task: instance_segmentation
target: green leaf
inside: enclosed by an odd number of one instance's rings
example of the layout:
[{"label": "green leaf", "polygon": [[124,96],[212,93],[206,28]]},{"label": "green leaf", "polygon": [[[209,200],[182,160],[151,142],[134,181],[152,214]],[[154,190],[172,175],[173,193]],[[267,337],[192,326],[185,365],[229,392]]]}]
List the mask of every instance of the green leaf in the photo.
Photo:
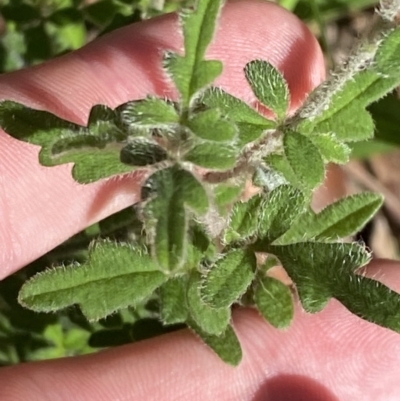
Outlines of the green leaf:
[{"label": "green leaf", "polygon": [[39,156],[40,163],[45,166],[53,166],[68,163],[74,163],[73,176],[79,183],[88,183],[114,175],[131,172],[132,168],[124,164],[120,160],[121,141],[125,139],[125,135],[118,125],[117,116],[115,112],[107,107],[99,105],[94,106],[90,114],[87,128],[65,121],[48,112],[32,109],[11,101],[0,102],[0,125],[9,135],[29,143],[42,146]]},{"label": "green leaf", "polygon": [[210,108],[217,108],[232,121],[236,123],[239,129],[239,143],[241,147],[258,139],[266,130],[276,128],[276,122],[267,119],[252,108],[243,101],[218,88],[213,87],[206,90],[200,101]]},{"label": "green leaf", "polygon": [[229,144],[212,142],[210,141],[203,141],[194,146],[185,156],[185,160],[204,168],[224,171],[232,168],[235,166],[239,152],[235,146]]},{"label": "green leaf", "polygon": [[[298,179],[290,164],[285,155],[271,154],[264,159],[265,162],[268,167],[273,170],[272,172],[268,171],[262,171],[262,176],[256,177],[264,182],[268,189],[271,187],[274,189],[283,183],[289,182],[292,186],[297,187],[302,186],[301,183],[299,185]],[[275,172],[277,174],[272,174]]]},{"label": "green leaf", "polygon": [[232,211],[229,217],[229,225],[224,234],[224,241],[227,245],[233,241],[245,240],[249,237],[254,234],[257,229],[258,224],[259,212],[262,206],[263,198],[261,195],[255,195],[246,202],[239,202],[235,203]]},{"label": "green leaf", "polygon": [[221,214],[225,216],[233,203],[237,201],[240,196],[243,192],[244,188],[244,185],[236,184],[237,185],[227,183],[223,183],[215,186],[214,191],[215,202],[218,207]]},{"label": "green leaf", "polygon": [[277,279],[268,276],[259,280],[254,290],[254,300],[257,307],[260,312],[267,321],[275,327],[282,329],[290,326],[294,316],[294,305],[290,288]]},{"label": "green leaf", "polygon": [[150,96],[145,99],[129,102],[119,107],[121,114],[122,121],[129,126],[146,127],[150,128],[153,127],[162,127],[166,125],[177,124],[179,123],[179,115],[173,103],[173,102],[159,98]]},{"label": "green leaf", "polygon": [[277,255],[290,276],[296,284],[303,307],[309,312],[319,312],[331,298],[335,298],[353,313],[364,319],[400,333],[399,315],[400,311],[400,295],[379,282],[354,273],[358,267],[363,266],[369,262],[370,256],[362,247],[357,244],[298,243],[290,245],[270,248],[270,252]]},{"label": "green leaf", "polygon": [[285,133],[284,140],[284,149],[285,155],[295,175],[302,184],[306,190],[312,190],[318,186],[323,181],[325,174],[324,164],[318,149],[307,137],[296,132],[289,131]]},{"label": "green leaf", "polygon": [[189,120],[187,125],[196,136],[202,139],[219,142],[230,141],[230,142],[234,140],[236,136],[236,127],[230,122],[222,117],[221,112],[217,109],[210,109],[196,114]]},{"label": "green leaf", "polygon": [[386,143],[400,145],[400,116],[399,112],[400,108],[400,100],[396,91],[393,93],[368,107],[375,123],[375,138]]},{"label": "green leaf", "polygon": [[334,134],[321,134],[308,137],[318,149],[323,158],[325,163],[332,162],[339,164],[344,164],[348,162],[350,157],[351,149],[345,144],[339,141]]},{"label": "green leaf", "polygon": [[199,223],[195,221],[191,221],[189,229],[189,240],[187,252],[185,265],[188,270],[195,269],[199,268],[200,262],[204,259],[214,260],[216,252],[216,247],[206,230],[206,228]]},{"label": "green leaf", "polygon": [[112,0],[102,0],[90,3],[83,8],[83,13],[86,19],[95,25],[100,28],[104,27],[111,23],[114,17],[119,13],[123,13],[127,7],[123,2],[119,2]]},{"label": "green leaf", "polygon": [[355,142],[365,140],[372,138],[374,133],[374,123],[369,113],[364,110],[356,100],[355,103],[351,103],[328,119],[319,123],[315,128],[315,132],[332,132],[340,141]]},{"label": "green leaf", "polygon": [[255,253],[242,250],[234,250],[215,262],[208,270],[203,277],[200,292],[203,301],[214,308],[222,308],[231,306],[235,302],[244,294],[254,278],[257,263]]},{"label": "green leaf", "polygon": [[169,325],[169,324],[184,323],[188,317],[188,310],[186,302],[186,298],[187,278],[184,276],[171,278],[159,288],[160,296],[160,308],[161,310],[160,317],[163,323]]},{"label": "green leaf", "polygon": [[231,317],[231,312],[229,307],[217,308],[212,308],[203,301],[201,297],[200,291],[202,283],[201,276],[197,273],[193,273],[190,279],[187,294],[187,302],[189,309],[190,315],[201,330],[208,334],[215,335],[221,335],[225,331],[229,324]]},{"label": "green leaf", "polygon": [[335,298],[345,306],[352,313],[368,321],[390,329],[400,333],[400,295],[378,281],[358,275],[351,280],[342,278],[333,292]]},{"label": "green leaf", "polygon": [[[344,290],[348,287],[347,282],[356,279],[355,270],[369,262],[370,256],[363,247],[355,243],[351,244],[346,243],[330,244],[314,242],[303,242],[282,246],[270,246],[268,252],[276,255],[289,275],[296,285],[302,305],[307,312],[315,313],[320,311],[325,307],[329,300],[342,290]],[[346,296],[351,300],[351,294],[346,292]],[[368,292],[363,295],[368,298]]]},{"label": "green leaf", "polygon": [[46,27],[53,39],[53,45],[56,49],[56,54],[66,50],[75,50],[83,46],[87,41],[87,30],[81,12],[73,8],[62,8],[50,15],[47,19]]},{"label": "green leaf", "polygon": [[128,144],[121,149],[120,155],[120,159],[122,163],[132,166],[145,166],[155,164],[162,161],[166,160],[168,156],[167,152],[160,146],[155,142],[146,138],[140,137],[136,137],[129,140]]},{"label": "green leaf", "polygon": [[271,109],[277,116],[279,120],[283,120],[285,117],[289,107],[290,95],[288,85],[282,74],[271,64],[269,62],[261,60],[254,60],[246,65],[245,70],[246,78],[259,101]]},{"label": "green leaf", "polygon": [[155,257],[162,268],[166,271],[172,271],[181,267],[184,261],[187,239],[187,208],[199,214],[203,214],[207,212],[208,206],[208,196],[202,184],[189,172],[182,169],[178,164],[174,166],[158,171],[151,175],[144,185],[144,188],[150,189],[150,199],[145,208],[148,218],[147,224],[149,225],[148,229],[154,228],[154,243]]},{"label": "green leaf", "polygon": [[258,239],[255,245],[256,249],[260,249],[261,252],[264,247],[278,238],[286,232],[292,225],[300,214],[304,211],[305,205],[305,198],[301,191],[289,185],[282,185],[270,192],[266,200],[263,204],[258,216]]},{"label": "green leaf", "polygon": [[197,325],[193,322],[190,322],[189,325],[196,334],[198,334],[205,343],[225,362],[229,364],[234,366],[238,366],[242,359],[242,350],[238,339],[231,325],[228,325],[226,329],[222,334],[218,336],[209,334],[205,332]]},{"label": "green leaf", "polygon": [[365,192],[344,198],[328,206],[317,214],[310,210],[299,218],[282,237],[275,242],[281,245],[309,240],[324,241],[333,241],[353,235],[361,230],[365,225],[375,214],[382,205],[383,201],[383,197],[377,194]]},{"label": "green leaf", "polygon": [[276,127],[276,122],[268,119],[264,117],[242,100],[237,98],[221,89],[216,87],[211,87],[204,92],[200,101],[210,108],[218,108],[223,114],[227,116],[236,123],[245,123],[257,126],[265,126],[265,129]]},{"label": "green leaf", "polygon": [[23,305],[38,312],[53,312],[75,304],[79,304],[84,315],[91,321],[96,321],[109,315],[119,309],[137,305],[147,298],[166,280],[166,276],[160,271],[156,263],[142,250],[127,244],[120,244],[107,241],[100,241],[93,244],[90,249],[89,260],[82,266],[77,265],[63,266],[40,273],[35,276],[23,285],[19,294],[19,302]]},{"label": "green leaf", "polygon": [[204,59],[207,48],[213,37],[219,12],[222,4],[222,0],[203,0],[198,3],[195,11],[186,10],[180,14],[181,21],[183,30],[185,55],[183,56],[173,53],[167,54],[164,60],[164,66],[172,77],[181,95],[181,99],[183,108],[188,108],[193,97],[199,90],[212,83],[215,79],[222,71],[222,63],[214,60],[206,61]]},{"label": "green leaf", "polygon": [[[351,79],[341,82],[331,99],[326,92],[327,84],[322,84],[309,98],[316,99],[320,106],[313,118],[304,113],[305,118],[298,128],[303,134],[309,134],[313,132],[333,132],[339,140],[350,141],[357,141],[367,139],[373,134],[373,122],[365,107],[379,99],[400,84],[400,68],[398,56],[400,49],[400,29],[395,29],[383,38],[377,52],[368,69],[359,69]],[[302,115],[301,108],[298,115]],[[324,104],[326,98],[328,103]],[[318,104],[312,106],[314,109]],[[311,106],[307,103],[306,107]]]}]

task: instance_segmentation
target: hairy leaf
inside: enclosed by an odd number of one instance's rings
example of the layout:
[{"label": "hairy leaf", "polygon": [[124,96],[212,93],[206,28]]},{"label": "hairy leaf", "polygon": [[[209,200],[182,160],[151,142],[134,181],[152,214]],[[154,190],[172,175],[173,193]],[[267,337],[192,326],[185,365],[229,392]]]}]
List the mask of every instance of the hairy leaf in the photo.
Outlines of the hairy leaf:
[{"label": "hairy leaf", "polygon": [[120,151],[122,147],[120,141],[124,140],[126,136],[119,126],[116,113],[107,107],[99,105],[94,106],[90,114],[87,128],[67,122],[48,112],[32,109],[11,101],[0,102],[0,124],[7,133],[16,138],[33,144],[42,146],[39,157],[40,164],[47,166],[53,166],[68,163],[74,163],[73,176],[79,183],[88,183],[114,175],[130,172],[132,168],[120,162]]},{"label": "hairy leaf", "polygon": [[251,252],[243,250],[234,250],[215,262],[209,269],[203,277],[201,287],[201,296],[204,302],[214,308],[220,308],[229,307],[243,295],[252,281],[253,280],[257,264],[255,254]]},{"label": "hairy leaf", "polygon": [[215,170],[221,170],[221,171],[230,169],[234,167],[238,158],[239,150],[233,145],[208,141],[203,141],[194,146],[185,156],[185,160],[202,167]]},{"label": "hairy leaf", "polygon": [[381,141],[387,142],[389,144],[393,144],[400,145],[400,117],[399,113],[400,107],[400,100],[396,91],[388,96],[373,104],[369,107],[369,111],[371,112],[376,128],[375,138]]},{"label": "hairy leaf", "polygon": [[39,312],[48,312],[55,311],[78,303],[84,315],[91,321],[95,321],[105,317],[119,309],[137,305],[147,298],[166,280],[166,276],[160,271],[157,265],[144,251],[127,244],[120,244],[107,241],[99,241],[90,248],[89,259],[83,266],[73,265],[65,267],[61,266],[38,274],[23,285],[19,295],[19,300],[22,305]]},{"label": "hairy leaf", "polygon": [[319,135],[310,136],[309,138],[318,149],[323,158],[325,163],[332,162],[340,164],[344,164],[348,162],[350,157],[351,149],[344,143],[339,141],[334,134],[321,134]]},{"label": "hairy leaf", "polygon": [[195,11],[186,10],[180,14],[184,37],[184,43],[185,55],[181,56],[175,53],[168,53],[164,60],[164,65],[167,70],[173,79],[181,95],[181,99],[183,108],[188,108],[193,97],[197,92],[213,82],[217,76],[221,74],[222,70],[222,62],[213,60],[208,61],[204,59],[207,48],[213,37],[219,12],[222,4],[222,0],[204,0],[198,3]]},{"label": "hairy leaf", "polygon": [[318,132],[333,132],[338,139],[342,141],[353,142],[365,140],[372,138],[374,131],[374,123],[369,113],[364,110],[357,101],[355,103],[351,103],[346,107],[338,111],[338,112],[328,119],[319,123],[315,129]]},{"label": "hairy leaf", "polygon": [[192,273],[187,292],[187,301],[190,314],[195,322],[205,333],[213,335],[221,335],[226,329],[229,324],[231,317],[230,307],[216,308],[211,307],[202,300],[200,292],[202,282],[200,274],[196,273]]},{"label": "hairy leaf", "polygon": [[294,316],[294,306],[291,291],[289,287],[278,280],[274,278],[266,276],[258,281],[254,290],[254,300],[258,309],[265,319],[275,327],[280,328],[286,328],[290,326]]},{"label": "hairy leaf", "polygon": [[259,100],[276,114],[279,120],[281,120],[285,118],[289,105],[290,94],[287,82],[282,75],[273,65],[266,61],[260,60],[254,60],[246,65],[245,70],[246,77],[254,93]]},{"label": "hairy leaf", "polygon": [[319,312],[332,297],[338,300],[353,313],[364,319],[400,333],[399,315],[400,311],[400,295],[379,282],[354,273],[357,268],[368,263],[370,256],[359,244],[329,244],[308,242],[310,243],[300,243],[284,246],[270,247],[269,251],[277,255],[290,276],[296,284],[303,307],[309,312]]},{"label": "hairy leaf", "polygon": [[163,323],[168,324],[185,323],[188,317],[188,309],[186,301],[187,276],[181,276],[179,277],[171,278],[161,286],[159,290],[160,294],[160,306],[161,312],[160,316]]},{"label": "hairy leaf", "polygon": [[238,339],[231,325],[228,325],[224,332],[218,336],[209,334],[205,332],[197,325],[193,322],[189,322],[189,325],[192,330],[201,337],[201,338],[223,361],[231,365],[236,366],[241,362],[242,358],[242,350]]},{"label": "hairy leaf", "polygon": [[306,190],[312,190],[318,186],[323,181],[325,173],[324,164],[318,149],[307,137],[296,132],[289,131],[285,133],[284,140],[284,149],[286,157],[295,175],[302,184]]},{"label": "hairy leaf", "polygon": [[118,108],[121,114],[122,121],[126,124],[141,127],[162,127],[166,125],[177,124],[179,123],[179,115],[173,103],[170,101],[155,97],[148,97],[145,99],[126,103]]},{"label": "hairy leaf", "polygon": [[235,203],[243,192],[244,188],[244,184],[235,184],[237,185],[227,183],[216,185],[214,190],[215,202],[219,209],[221,215],[225,216],[233,203]]},{"label": "hairy leaf", "polygon": [[294,223],[299,215],[303,212],[305,205],[305,198],[301,191],[289,185],[283,185],[278,187],[269,193],[266,200],[263,204],[258,216],[258,239],[254,248],[262,250],[265,246],[278,238],[286,232]]},{"label": "hairy leaf", "polygon": [[282,237],[275,242],[282,245],[290,243],[301,242],[308,240],[312,240],[337,241],[338,239],[353,235],[362,229],[365,225],[374,215],[382,205],[383,199],[381,195],[366,192],[344,198],[328,206],[317,214],[310,210],[299,218]]},{"label": "hairy leaf", "polygon": [[246,202],[236,202],[229,218],[229,225],[224,234],[224,241],[227,245],[233,241],[244,240],[253,234],[257,230],[259,214],[263,201],[263,197],[260,195],[255,195]]},{"label": "hairy leaf", "polygon": [[211,108],[217,108],[232,121],[236,123],[239,130],[239,135],[238,139],[240,147],[242,147],[249,143],[258,139],[265,131],[276,127],[276,122],[267,119],[252,108],[243,101],[229,94],[221,89],[213,87],[205,91],[201,100],[204,104]]},{"label": "hairy leaf", "polygon": [[350,311],[354,314],[368,321],[390,329],[400,333],[400,295],[383,284],[375,280],[358,275],[356,275],[350,279],[341,276],[340,281],[333,291],[333,296],[345,306]]},{"label": "hairy leaf", "polygon": [[143,137],[137,137],[129,140],[128,144],[124,146],[121,150],[120,155],[120,159],[122,163],[132,166],[145,166],[155,164],[162,161],[166,160],[168,156],[167,152],[160,146],[155,142]]},{"label": "hairy leaf", "polygon": [[[345,283],[355,278],[355,270],[360,267],[365,265],[370,260],[370,256],[363,247],[355,243],[351,244],[346,243],[330,244],[315,242],[303,242],[294,244],[282,246],[269,246],[268,251],[277,256],[285,269],[296,285],[301,302],[305,310],[312,313],[321,311],[330,299],[342,291],[346,292],[346,296],[351,300],[352,294],[347,292]],[[368,297],[368,293],[365,293],[365,297]]]},{"label": "hairy leaf", "polygon": [[271,187],[275,188],[283,183],[289,182],[292,186],[297,187],[302,187],[301,182],[299,185],[298,179],[290,164],[285,155],[276,154],[272,154],[267,157],[264,160],[268,167],[278,174],[271,174],[267,171],[267,176],[257,177],[262,179],[265,183],[268,189]]},{"label": "hairy leaf", "polygon": [[199,214],[205,214],[208,208],[208,199],[206,191],[200,182],[189,172],[182,169],[178,164],[174,166],[158,171],[151,175],[143,187],[150,189],[150,199],[145,209],[148,216],[148,224],[154,225],[154,246],[156,259],[164,270],[169,271],[178,269],[184,261],[185,252],[187,240],[187,207]]},{"label": "hairy leaf", "polygon": [[[327,95],[327,85],[323,84],[311,95],[310,99],[315,99],[318,104],[311,106],[316,110],[311,113],[312,117],[301,109],[298,114],[305,117],[298,129],[304,134],[315,132],[333,132],[339,140],[350,141],[364,140],[372,136],[373,130],[372,120],[365,107],[374,102],[399,85],[400,81],[400,68],[398,56],[400,49],[400,30],[396,29],[381,39],[381,45],[374,56],[371,48],[371,60],[366,61],[370,65],[368,69],[360,68],[352,75],[351,79],[346,79],[344,74],[341,82],[338,78],[333,96]],[[306,104],[306,109],[310,104]]]},{"label": "hairy leaf", "polygon": [[206,90],[201,97],[201,101],[207,106],[211,108],[218,108],[223,114],[227,116],[236,123],[245,123],[256,126],[265,126],[265,129],[276,127],[276,122],[265,118],[241,99],[237,98],[221,89],[216,87],[211,87]]},{"label": "hairy leaf", "polygon": [[188,127],[194,132],[197,137],[207,140],[219,142],[232,141],[236,138],[236,127],[230,122],[222,117],[221,112],[217,109],[210,109],[196,114],[188,121]]}]

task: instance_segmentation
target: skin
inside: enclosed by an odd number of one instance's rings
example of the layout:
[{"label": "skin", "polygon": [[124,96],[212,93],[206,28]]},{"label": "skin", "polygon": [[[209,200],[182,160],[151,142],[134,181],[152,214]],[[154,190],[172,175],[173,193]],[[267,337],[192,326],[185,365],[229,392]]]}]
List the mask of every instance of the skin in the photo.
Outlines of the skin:
[{"label": "skin", "polygon": [[[397,400],[400,389],[397,370],[400,363],[400,335],[364,321],[352,315],[336,301],[332,300],[324,311],[315,315],[305,314],[298,305],[293,325],[286,331],[275,330],[252,310],[235,310],[234,325],[244,349],[244,360],[237,369],[226,365],[189,331],[185,330],[139,343],[105,351],[93,355],[27,364],[2,369],[0,376],[0,399],[4,401],[69,401],[192,400],[309,401]],[[166,17],[130,26],[100,39],[81,50],[34,68],[0,76],[0,91],[2,98],[15,100],[37,108],[45,109],[78,123],[85,123],[91,106],[99,102],[114,107],[124,102],[151,94],[176,97],[176,93],[160,68],[162,49],[182,49],[182,40],[177,30],[175,15]],[[48,168],[40,166],[37,161],[38,147],[19,142],[0,132],[0,189],[0,278],[5,277],[46,252],[87,226],[137,201],[138,191],[145,175],[138,173],[86,186],[75,184],[70,176],[71,165]],[[243,67],[247,61],[258,58],[267,59],[281,69],[289,83],[292,95],[291,111],[302,103],[306,94],[323,79],[325,72],[322,54],[316,41],[306,27],[292,15],[271,3],[251,0],[231,1],[224,10],[216,39],[208,54],[225,62],[224,73],[217,83],[230,92],[256,105],[255,99],[244,79]],[[396,290],[400,290],[399,264],[388,261],[375,261],[364,272]],[[340,185],[330,179],[316,202],[319,206],[340,195]]]}]

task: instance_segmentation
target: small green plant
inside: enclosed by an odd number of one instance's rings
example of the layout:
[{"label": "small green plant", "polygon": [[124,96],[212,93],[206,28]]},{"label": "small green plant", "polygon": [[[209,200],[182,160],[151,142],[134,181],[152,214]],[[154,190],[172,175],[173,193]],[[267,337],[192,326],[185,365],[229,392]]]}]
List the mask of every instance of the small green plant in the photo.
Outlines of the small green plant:
[{"label": "small green plant", "polygon": [[[365,140],[373,136],[374,124],[366,106],[384,96],[400,84],[400,32],[395,21],[400,8],[397,1],[383,1],[380,11],[384,23],[377,34],[362,43],[346,64],[315,90],[294,116],[288,116],[290,95],[287,83],[281,73],[267,61],[255,60],[245,65],[244,74],[258,100],[273,112],[274,118],[268,119],[241,100],[211,85],[223,70],[221,61],[205,59],[206,50],[212,39],[223,0],[200,0],[194,10],[183,10],[180,15],[184,38],[184,54],[165,53],[164,68],[181,94],[178,101],[154,97],[129,102],[114,109],[99,105],[93,107],[86,127],[67,122],[45,111],[34,110],[12,101],[0,102],[0,124],[9,135],[42,147],[39,161],[46,166],[74,162],[73,177],[82,184],[140,169],[147,174],[136,210],[135,231],[142,234],[129,241],[95,240],[90,246],[87,262],[52,268],[36,275],[24,284],[19,295],[20,304],[36,311],[50,312],[78,304],[88,320],[96,321],[127,307],[140,308],[150,300],[156,302],[158,318],[166,325],[187,324],[227,363],[237,365],[243,355],[231,322],[231,309],[234,304],[253,305],[273,325],[282,329],[290,326],[294,311],[292,292],[297,291],[303,308],[310,313],[321,311],[331,298],[336,298],[353,313],[369,321],[400,332],[400,296],[382,284],[356,273],[370,260],[370,253],[360,243],[347,243],[342,240],[360,230],[379,208],[383,201],[381,195],[366,193],[343,198],[317,214],[310,207],[311,194],[323,181],[327,162],[346,163],[350,153],[348,143]],[[295,283],[291,288],[268,274],[278,260]],[[247,201],[243,200],[244,185],[251,182],[259,192]],[[267,254],[267,258],[257,258],[258,254]]]}]

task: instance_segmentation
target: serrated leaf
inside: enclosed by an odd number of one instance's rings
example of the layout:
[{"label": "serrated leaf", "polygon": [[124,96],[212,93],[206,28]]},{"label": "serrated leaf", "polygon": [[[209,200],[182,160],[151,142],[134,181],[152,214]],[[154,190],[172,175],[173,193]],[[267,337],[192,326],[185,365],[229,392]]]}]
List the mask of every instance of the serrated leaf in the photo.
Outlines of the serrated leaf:
[{"label": "serrated leaf", "polygon": [[254,290],[254,300],[257,308],[266,320],[275,327],[280,328],[286,328],[290,326],[294,316],[294,307],[292,295],[290,288],[277,279],[267,276],[258,281]]},{"label": "serrated leaf", "polygon": [[243,356],[241,347],[238,339],[231,325],[228,325],[226,329],[222,334],[218,336],[209,334],[202,331],[200,327],[193,322],[189,322],[189,327],[198,334],[205,343],[225,362],[231,365],[236,366],[241,362]]},{"label": "serrated leaf", "polygon": [[209,269],[203,277],[200,292],[201,296],[205,303],[214,308],[222,308],[231,306],[235,302],[244,294],[254,278],[255,272],[257,265],[255,254],[252,252],[241,250],[234,250],[215,262]]},{"label": "serrated leaf", "polygon": [[207,212],[208,206],[208,196],[202,184],[189,172],[183,169],[178,164],[174,166],[158,171],[151,175],[144,185],[144,188],[149,188],[150,192],[150,200],[146,206],[145,211],[148,216],[148,224],[154,225],[154,246],[156,258],[162,268],[167,271],[171,271],[177,269],[182,266],[186,249],[187,227],[187,207],[199,214],[203,214]]},{"label": "serrated leaf", "polygon": [[233,241],[244,240],[253,234],[254,234],[258,227],[259,212],[261,208],[263,200],[262,195],[255,195],[246,202],[238,202],[234,204],[232,211],[229,217],[229,224],[224,234],[224,241],[227,245]]},{"label": "serrated leaf", "polygon": [[164,60],[164,66],[172,77],[181,95],[182,104],[183,108],[188,108],[193,96],[207,85],[211,84],[222,71],[222,63],[214,60],[209,61],[204,59],[207,48],[213,37],[219,12],[222,4],[222,0],[203,0],[197,4],[195,11],[186,10],[180,14],[181,22],[183,30],[185,55],[181,56],[174,53],[168,53]]},{"label": "serrated leaf", "polygon": [[167,152],[160,146],[155,142],[149,139],[141,137],[136,137],[129,140],[128,144],[124,146],[121,150],[120,155],[120,159],[122,163],[132,166],[145,166],[155,164],[162,161],[166,160],[168,156]]},{"label": "serrated leaf", "polygon": [[211,109],[197,113],[189,120],[187,125],[196,136],[202,139],[218,142],[234,141],[237,131],[236,127],[230,122],[222,117],[221,112],[217,109]]},{"label": "serrated leaf", "polygon": [[161,286],[159,290],[160,296],[160,317],[163,323],[168,325],[171,324],[182,323],[186,322],[188,315],[188,308],[186,302],[186,297],[187,277],[182,276],[170,279]]},{"label": "serrated leaf", "polygon": [[325,163],[332,162],[340,164],[344,164],[348,162],[350,157],[351,149],[344,143],[338,140],[334,134],[321,134],[317,135],[309,136],[309,138],[318,149],[323,158]]},{"label": "serrated leaf", "polygon": [[179,115],[174,105],[171,101],[155,97],[148,97],[145,99],[126,103],[118,108],[121,114],[121,119],[125,124],[134,126],[151,128],[154,127],[162,127],[166,125],[179,124]]},{"label": "serrated leaf", "polygon": [[[355,270],[369,262],[370,256],[363,247],[355,243],[351,244],[346,243],[330,244],[315,242],[302,242],[299,243],[281,246],[270,246],[267,251],[277,256],[285,269],[295,284],[298,291],[301,302],[305,310],[312,313],[321,311],[332,297],[335,297],[335,295],[346,281],[353,280],[355,276]],[[367,292],[364,296],[368,297]]]},{"label": "serrated leaf", "polygon": [[204,141],[199,143],[186,153],[184,159],[198,166],[210,169],[224,171],[233,168],[235,165],[238,157],[239,151],[234,145],[222,143],[218,143],[209,141]]},{"label": "serrated leaf", "polygon": [[100,241],[91,246],[88,260],[83,266],[73,265],[48,270],[35,276],[23,285],[19,294],[19,300],[22,305],[39,312],[52,312],[78,303],[84,315],[91,321],[95,321],[105,317],[119,309],[137,305],[147,298],[166,280],[166,276],[160,271],[156,263],[142,250],[127,244],[120,244],[107,241]]},{"label": "serrated leaf", "polygon": [[229,94],[221,89],[214,87],[206,90],[201,99],[202,102],[207,106],[211,108],[217,108],[232,121],[236,123],[239,130],[239,135],[238,139],[240,147],[256,140],[267,130],[276,128],[276,122],[267,119],[252,108],[243,101]]},{"label": "serrated leaf", "polygon": [[325,174],[324,164],[318,149],[307,137],[296,132],[290,131],[286,132],[283,140],[285,156],[295,175],[302,184],[306,190],[310,191],[317,187],[323,181]]},{"label": "serrated leaf", "polygon": [[289,107],[290,95],[288,85],[282,74],[271,64],[269,62],[261,60],[253,60],[246,65],[245,70],[245,76],[258,100],[272,110],[277,116],[279,120],[283,120],[285,117]]},{"label": "serrated leaf", "polygon": [[197,273],[193,273],[190,279],[187,294],[187,302],[189,309],[190,315],[201,330],[208,334],[215,335],[220,335],[225,331],[229,324],[231,317],[231,312],[229,307],[217,308],[213,308],[204,302],[201,297],[200,291],[202,283],[201,276]]},{"label": "serrated leaf", "polygon": [[328,206],[317,214],[310,210],[299,218],[282,237],[275,242],[280,245],[297,242],[302,242],[307,240],[326,241],[333,241],[353,235],[361,230],[365,225],[375,214],[382,205],[383,201],[383,197],[378,194],[367,192],[346,197]]},{"label": "serrated leaf", "polygon": [[299,215],[304,211],[306,201],[301,191],[289,185],[283,185],[278,187],[269,193],[266,200],[263,204],[258,216],[258,231],[257,235],[258,239],[254,245],[256,249],[261,251],[270,243],[285,233],[294,223]]},{"label": "serrated leaf", "polygon": [[93,107],[89,117],[88,128],[67,122],[48,112],[32,109],[15,102],[5,101],[0,103],[0,125],[9,135],[32,144],[42,146],[39,156],[40,163],[45,166],[53,166],[68,163],[74,163],[73,176],[79,183],[90,183],[113,175],[131,172],[133,168],[123,164],[120,160],[121,141],[125,139],[126,135],[118,125],[117,116],[114,111],[105,106],[98,105]]}]

